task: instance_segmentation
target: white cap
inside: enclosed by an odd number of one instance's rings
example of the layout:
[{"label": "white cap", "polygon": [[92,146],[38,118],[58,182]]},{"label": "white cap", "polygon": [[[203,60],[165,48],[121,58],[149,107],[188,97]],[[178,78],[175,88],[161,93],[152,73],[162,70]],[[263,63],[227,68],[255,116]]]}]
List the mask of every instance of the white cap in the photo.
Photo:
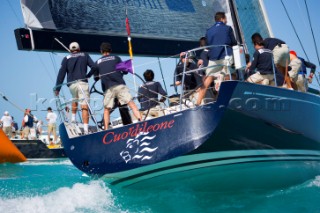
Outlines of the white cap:
[{"label": "white cap", "polygon": [[70,51],[73,51],[81,49],[80,48],[79,44],[77,42],[73,42],[71,43],[70,43],[69,47]]},{"label": "white cap", "polygon": [[9,113],[10,112],[6,111],[5,110],[4,115],[9,115]]}]

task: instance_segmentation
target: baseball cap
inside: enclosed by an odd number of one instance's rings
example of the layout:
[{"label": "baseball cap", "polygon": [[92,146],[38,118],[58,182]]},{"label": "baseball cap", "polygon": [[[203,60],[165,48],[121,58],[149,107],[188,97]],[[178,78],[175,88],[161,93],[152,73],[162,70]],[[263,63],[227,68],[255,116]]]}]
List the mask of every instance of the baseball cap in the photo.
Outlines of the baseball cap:
[{"label": "baseball cap", "polygon": [[9,115],[9,113],[10,112],[6,111],[5,110],[4,115]]},{"label": "baseball cap", "polygon": [[77,42],[73,42],[71,43],[70,43],[69,47],[70,51],[73,51],[81,49],[80,48],[79,44]]}]

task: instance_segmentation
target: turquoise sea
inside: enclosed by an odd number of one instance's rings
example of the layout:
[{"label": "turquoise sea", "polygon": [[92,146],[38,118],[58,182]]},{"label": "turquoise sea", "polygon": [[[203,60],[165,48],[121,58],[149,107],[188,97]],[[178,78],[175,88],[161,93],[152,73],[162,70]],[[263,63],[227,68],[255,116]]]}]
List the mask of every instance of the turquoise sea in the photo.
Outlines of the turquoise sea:
[{"label": "turquoise sea", "polygon": [[320,176],[302,184],[288,188],[269,191],[239,191],[235,188],[233,192],[195,192],[179,186],[162,191],[155,191],[149,188],[134,191],[126,189],[119,189],[109,185],[102,180],[94,180],[84,175],[72,165],[69,160],[57,160],[53,161],[29,161],[24,163],[14,164],[0,164],[0,213],[17,213],[21,212],[34,213],[64,213],[81,212],[85,213],[96,212],[124,212],[128,213],[135,212],[235,212],[291,212],[303,213],[308,212],[320,212]]}]

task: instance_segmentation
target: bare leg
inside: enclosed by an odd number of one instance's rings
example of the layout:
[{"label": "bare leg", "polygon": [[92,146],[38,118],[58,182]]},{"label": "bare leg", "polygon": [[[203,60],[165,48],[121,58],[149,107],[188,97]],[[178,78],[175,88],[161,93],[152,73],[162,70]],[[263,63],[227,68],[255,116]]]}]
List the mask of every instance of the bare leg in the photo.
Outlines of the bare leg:
[{"label": "bare leg", "polygon": [[83,124],[84,130],[84,134],[88,134],[89,132],[88,128],[89,128],[88,124],[89,122],[89,118],[88,105],[84,105],[86,104],[82,105],[81,104],[82,116],[83,123],[84,125]]},{"label": "bare leg", "polygon": [[287,71],[286,73],[286,68],[279,65],[278,64],[277,69],[283,74],[284,78],[284,82],[287,86],[288,88],[292,88],[290,78],[288,75]]},{"label": "bare leg", "polygon": [[141,115],[136,105],[133,101],[131,101],[127,104],[132,110],[134,115],[137,119],[141,121]]},{"label": "bare leg", "polygon": [[78,106],[77,102],[73,102],[72,105],[72,114],[76,114]]},{"label": "bare leg", "polygon": [[276,64],[277,69],[282,72],[283,76],[284,74],[284,79],[286,84],[288,88],[292,88],[292,86],[290,78],[288,72],[288,61],[286,61],[286,66],[284,67],[278,64]]},{"label": "bare leg", "polygon": [[72,105],[71,109],[72,113],[71,118],[71,122],[76,122],[76,116],[78,105],[78,103],[77,102],[73,102]]},{"label": "bare leg", "polygon": [[47,134],[48,134],[48,141],[50,144],[50,138],[51,132],[49,130]]},{"label": "bare leg", "polygon": [[104,129],[107,130],[108,128],[110,117],[110,109],[109,108],[105,108],[104,111]]},{"label": "bare leg", "polygon": [[53,133],[55,144],[57,141],[57,136],[56,131],[53,131]]},{"label": "bare leg", "polygon": [[197,98],[197,103],[195,104],[200,105],[202,101],[202,99],[203,99],[210,84],[213,82],[214,78],[213,76],[208,76],[204,79],[204,83],[203,85],[200,89],[198,99]]},{"label": "bare leg", "polygon": [[89,122],[89,116],[88,109],[88,105],[81,105],[82,111],[82,116],[83,122],[84,124],[88,124]]}]

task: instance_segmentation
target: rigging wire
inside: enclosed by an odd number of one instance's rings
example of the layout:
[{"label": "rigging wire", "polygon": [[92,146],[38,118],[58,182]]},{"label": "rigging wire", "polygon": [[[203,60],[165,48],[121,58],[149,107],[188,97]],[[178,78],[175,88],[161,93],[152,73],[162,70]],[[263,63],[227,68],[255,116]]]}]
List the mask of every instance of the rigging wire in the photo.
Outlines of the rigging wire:
[{"label": "rigging wire", "polygon": [[[316,41],[314,35],[313,28],[311,22],[310,14],[308,8],[306,0],[305,0],[305,4],[307,12],[308,18],[309,23],[312,34],[313,40],[315,47],[316,52],[318,61],[319,66],[320,64],[319,55]],[[317,75],[315,75],[316,80],[318,84],[319,86],[320,84],[320,83]]]},{"label": "rigging wire", "polygon": [[[53,78],[52,77],[48,71],[48,70],[43,61],[38,53],[36,54],[39,59],[41,63],[45,69],[50,79],[54,82]],[[21,23],[21,22],[17,14],[11,4],[9,0],[7,0],[8,3],[18,22]]]},{"label": "rigging wire", "polygon": [[51,61],[52,64],[54,69],[55,74],[57,75],[59,73],[57,71],[58,69],[56,65],[56,61],[55,61],[52,53],[49,53],[49,54]]},{"label": "rigging wire", "polygon": [[8,102],[12,105],[19,110],[23,112],[25,112],[25,109],[22,108],[13,102],[8,99],[4,94],[5,93],[0,92],[0,97],[1,95],[3,99]]},{"label": "rigging wire", "polygon": [[40,53],[36,53],[36,54],[38,57],[41,63],[45,69],[45,70],[47,73],[51,81],[54,82],[54,80],[52,76],[51,77],[50,73],[47,68],[45,64],[39,54]]},{"label": "rigging wire", "polygon": [[[296,2],[299,8],[298,10],[300,14],[301,17],[303,17],[303,12],[301,11],[303,11],[302,7],[301,2],[300,0],[296,0]],[[308,26],[304,18],[301,18],[301,19],[303,22],[305,28],[308,28]]]},{"label": "rigging wire", "polygon": [[17,20],[21,26],[24,24],[22,23],[14,9],[9,0],[7,0],[7,1],[9,5]]},{"label": "rigging wire", "polygon": [[164,77],[162,68],[159,56],[158,59],[158,61],[161,74],[163,83],[165,88],[165,91],[168,93],[165,81],[164,82]]},{"label": "rigging wire", "polygon": [[[51,62],[53,66],[54,72],[57,77],[58,74],[58,68],[56,64],[56,61],[55,61],[53,53],[49,53],[49,54],[51,61]],[[65,93],[64,94],[64,89],[61,89],[61,98],[62,96],[63,100],[66,100]]]},{"label": "rigging wire", "polygon": [[[281,0],[281,2],[283,6],[287,16],[295,33],[296,36],[305,55],[308,61],[310,61],[310,60],[305,50],[303,45],[297,32],[295,26],[294,26],[292,21],[287,10],[286,6],[284,5],[283,0]],[[309,20],[309,22],[312,33],[314,41],[315,42],[313,31],[311,24],[308,8],[307,8],[307,12]],[[315,77],[315,78],[317,82],[318,86],[320,86],[320,82],[316,74]],[[319,64],[320,65],[319,57],[317,53]],[[317,52],[317,45],[316,47],[315,46]],[[305,0],[305,4],[306,2],[306,0]],[[307,3],[306,6],[307,7]],[[316,46],[316,43],[315,44]]]},{"label": "rigging wire", "polygon": [[289,14],[286,7],[283,2],[283,0],[281,0],[281,2],[283,6],[287,16],[291,24],[297,38],[304,53],[308,61],[309,61],[308,55],[307,54],[302,43],[298,34],[296,30],[295,26],[294,26]]},{"label": "rigging wire", "polygon": [[315,47],[316,52],[319,65],[320,65],[320,61],[319,56],[317,45],[314,34],[313,29],[311,22],[310,15],[307,4],[306,0],[305,0],[305,4],[307,11],[308,19],[310,27],[312,34],[313,40]]}]

